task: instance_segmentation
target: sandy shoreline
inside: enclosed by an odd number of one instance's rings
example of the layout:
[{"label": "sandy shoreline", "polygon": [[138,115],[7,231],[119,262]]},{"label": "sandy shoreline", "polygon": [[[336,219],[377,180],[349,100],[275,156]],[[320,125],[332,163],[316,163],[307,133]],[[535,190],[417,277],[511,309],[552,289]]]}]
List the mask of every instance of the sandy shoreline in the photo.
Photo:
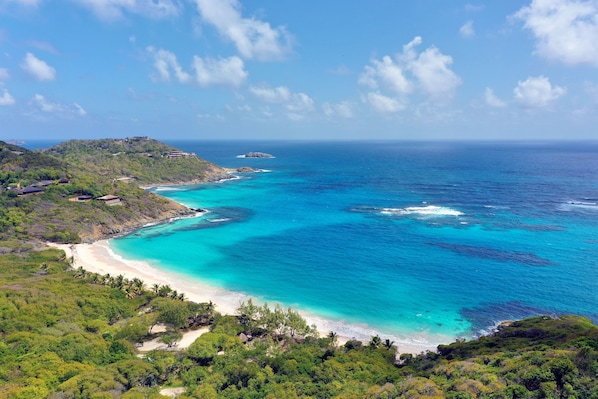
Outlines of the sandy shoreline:
[{"label": "sandy shoreline", "polygon": [[[199,303],[211,301],[216,304],[216,310],[222,314],[235,315],[240,303],[247,301],[250,297],[241,293],[236,293],[207,285],[196,279],[191,279],[187,276],[161,270],[154,267],[146,262],[128,260],[113,252],[110,247],[109,240],[102,240],[89,244],[77,244],[73,245],[48,243],[48,245],[64,250],[68,257],[73,257],[75,269],[81,267],[87,271],[103,275],[108,274],[115,276],[122,275],[130,279],[137,277],[145,282],[147,289],[154,284],[168,285],[179,293],[183,292],[188,300]],[[355,326],[329,320],[305,313],[298,309],[311,326],[315,324],[321,336],[326,336],[329,331],[337,332],[340,346],[350,339],[361,340],[365,345],[373,335],[378,334],[376,330],[360,328],[358,332]],[[424,336],[396,337],[379,334],[382,339],[390,338],[399,347],[399,353],[419,354],[428,350],[435,351],[437,343],[431,343]]]}]

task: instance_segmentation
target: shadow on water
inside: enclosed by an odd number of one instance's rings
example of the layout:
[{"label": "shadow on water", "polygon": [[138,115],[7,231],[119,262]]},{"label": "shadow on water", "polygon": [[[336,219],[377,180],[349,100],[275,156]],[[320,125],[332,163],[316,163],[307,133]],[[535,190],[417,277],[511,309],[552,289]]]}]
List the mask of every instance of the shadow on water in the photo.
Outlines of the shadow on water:
[{"label": "shadow on water", "polygon": [[492,248],[458,244],[442,243],[436,243],[428,242],[427,245],[433,246],[449,250],[457,254],[471,257],[475,257],[483,259],[489,259],[504,262],[515,262],[531,266],[554,266],[558,264],[538,256],[532,253],[519,251],[505,251]]}]

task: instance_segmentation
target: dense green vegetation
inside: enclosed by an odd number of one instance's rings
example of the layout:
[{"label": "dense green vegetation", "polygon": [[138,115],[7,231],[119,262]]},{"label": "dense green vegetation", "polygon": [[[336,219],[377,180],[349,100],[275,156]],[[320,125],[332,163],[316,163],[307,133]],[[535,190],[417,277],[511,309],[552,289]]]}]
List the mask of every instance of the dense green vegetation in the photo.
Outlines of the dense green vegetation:
[{"label": "dense green vegetation", "polygon": [[[90,240],[133,229],[151,221],[162,220],[191,213],[185,207],[141,189],[140,184],[204,181],[225,176],[224,170],[194,156],[175,158],[167,157],[177,149],[151,139],[119,140],[105,139],[101,140],[73,140],[48,149],[41,153],[0,142],[0,241],[13,238],[23,241],[32,239],[65,243],[73,243]],[[25,188],[45,181],[42,193],[21,196],[17,188]],[[119,206],[109,206],[93,198],[114,194],[122,200]],[[73,201],[81,196],[90,196],[90,201]]]},{"label": "dense green vegetation", "polygon": [[[215,179],[219,179],[226,175],[222,169],[210,163],[191,154],[184,153],[177,149],[156,140],[143,138],[137,139],[131,139],[71,140],[45,150],[44,153],[73,165],[91,172],[95,175],[104,175],[113,178],[133,177],[138,184],[145,185],[160,183],[200,182]],[[171,158],[168,154],[176,153],[187,154],[176,158]]]},{"label": "dense green vegetation", "polygon": [[[167,286],[146,287],[142,281],[69,269],[69,260],[57,249],[18,255],[14,253],[0,256],[0,398],[164,398],[159,393],[164,386],[185,387],[182,398],[598,398],[598,328],[583,317],[565,316],[557,318],[539,317],[516,322],[490,337],[440,346],[437,353],[429,352],[416,357],[402,353],[398,359],[395,344],[375,336],[368,342],[351,341],[337,347],[335,333],[319,338],[296,312],[266,305],[258,306],[250,301],[240,305],[237,316],[221,316],[211,303],[198,304],[190,302]],[[186,350],[153,350],[138,358],[141,342],[157,337],[171,346],[185,330],[208,324],[211,328]],[[156,323],[166,323],[167,330],[156,334],[151,333]],[[245,344],[241,337],[251,337]]]}]

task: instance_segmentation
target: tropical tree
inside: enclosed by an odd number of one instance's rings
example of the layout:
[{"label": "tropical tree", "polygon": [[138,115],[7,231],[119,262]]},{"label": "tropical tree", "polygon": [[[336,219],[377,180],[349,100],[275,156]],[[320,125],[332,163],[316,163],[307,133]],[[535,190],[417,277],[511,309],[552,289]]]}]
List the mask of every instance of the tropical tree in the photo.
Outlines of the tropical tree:
[{"label": "tropical tree", "polygon": [[373,336],[369,342],[369,347],[373,349],[377,349],[381,347],[382,346],[382,342],[381,338],[377,335],[375,336]]}]

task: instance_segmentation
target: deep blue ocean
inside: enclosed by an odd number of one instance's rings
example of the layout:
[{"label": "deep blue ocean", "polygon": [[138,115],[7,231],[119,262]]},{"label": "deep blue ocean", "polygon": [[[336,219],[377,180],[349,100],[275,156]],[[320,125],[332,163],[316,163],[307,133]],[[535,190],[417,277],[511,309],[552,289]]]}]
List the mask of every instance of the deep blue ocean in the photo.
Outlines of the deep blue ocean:
[{"label": "deep blue ocean", "polygon": [[[338,328],[352,327],[397,337],[415,335],[434,342],[480,334],[502,320],[567,313],[585,315],[598,323],[598,143],[539,143],[283,142],[196,142],[181,141],[168,143],[225,167],[251,166],[264,172],[241,174],[239,179],[204,185],[153,188],[155,192],[184,204],[210,210],[204,216],[151,227],[111,242],[115,251],[128,258],[148,260],[162,269],[176,271],[230,291],[243,293],[260,300],[295,307],[339,323]],[[250,150],[275,154],[273,159],[237,158]]]}]

